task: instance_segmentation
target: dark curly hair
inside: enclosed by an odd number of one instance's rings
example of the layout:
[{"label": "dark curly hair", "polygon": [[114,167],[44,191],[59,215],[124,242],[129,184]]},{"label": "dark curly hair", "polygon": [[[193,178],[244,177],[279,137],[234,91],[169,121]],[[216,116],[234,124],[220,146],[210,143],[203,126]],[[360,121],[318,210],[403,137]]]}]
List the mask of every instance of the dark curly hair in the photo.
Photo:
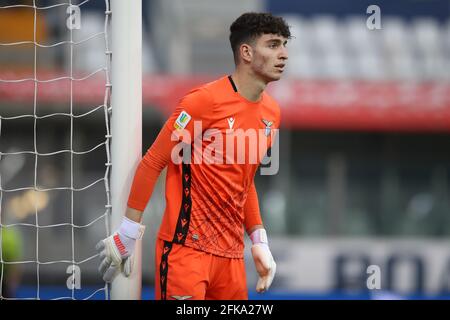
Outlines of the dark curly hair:
[{"label": "dark curly hair", "polygon": [[290,40],[291,34],[288,25],[282,17],[276,17],[269,13],[261,13],[249,12],[243,14],[232,23],[230,27],[230,34],[229,38],[234,57],[235,63],[238,64],[238,53],[240,45],[248,41],[252,41],[262,34],[276,34],[284,37]]}]

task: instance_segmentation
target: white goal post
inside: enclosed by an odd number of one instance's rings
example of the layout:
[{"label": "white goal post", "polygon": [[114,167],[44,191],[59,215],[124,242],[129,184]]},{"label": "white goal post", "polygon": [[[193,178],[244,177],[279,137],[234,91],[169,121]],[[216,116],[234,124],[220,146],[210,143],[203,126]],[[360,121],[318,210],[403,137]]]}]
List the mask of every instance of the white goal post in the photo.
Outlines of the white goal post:
[{"label": "white goal post", "polygon": [[[125,212],[129,192],[137,165],[142,155],[142,0],[110,0],[112,15],[112,95],[111,99],[112,109],[111,123],[112,141],[111,151],[112,161],[111,188],[111,201],[112,207],[111,232],[117,229]],[[111,291],[111,299],[141,299],[142,265],[142,241],[138,240],[134,255],[133,271],[128,279],[121,274],[113,281]]]}]

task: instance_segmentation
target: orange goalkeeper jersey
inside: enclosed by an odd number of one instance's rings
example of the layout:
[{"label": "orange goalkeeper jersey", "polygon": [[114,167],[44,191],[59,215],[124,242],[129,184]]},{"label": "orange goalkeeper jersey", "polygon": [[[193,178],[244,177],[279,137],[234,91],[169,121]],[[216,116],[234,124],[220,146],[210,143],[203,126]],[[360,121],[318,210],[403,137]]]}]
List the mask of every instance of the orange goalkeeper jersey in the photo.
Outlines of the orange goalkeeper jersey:
[{"label": "orange goalkeeper jersey", "polygon": [[[254,181],[254,176],[263,157],[271,146],[280,121],[280,111],[278,105],[265,91],[258,102],[250,102],[238,93],[231,77],[225,76],[217,80],[206,84],[193,90],[182,99],[174,112],[167,121],[158,136],[141,161],[135,175],[128,201],[128,207],[143,211],[151,195],[155,183],[162,169],[167,165],[166,187],[166,207],[158,235],[161,239],[181,244],[220,256],[242,259],[244,246],[244,226],[248,231],[253,225],[262,224]],[[183,156],[185,160],[181,163],[179,155]]]}]

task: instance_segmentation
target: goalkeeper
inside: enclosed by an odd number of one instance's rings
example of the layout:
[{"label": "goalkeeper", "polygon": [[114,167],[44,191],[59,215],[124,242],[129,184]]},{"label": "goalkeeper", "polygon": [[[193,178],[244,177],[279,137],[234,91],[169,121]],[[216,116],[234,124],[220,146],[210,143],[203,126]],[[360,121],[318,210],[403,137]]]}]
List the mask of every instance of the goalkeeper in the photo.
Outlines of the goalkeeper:
[{"label": "goalkeeper", "polygon": [[[290,35],[289,28],[283,19],[267,13],[245,13],[231,24],[229,37],[236,67],[234,73],[194,89],[183,98],[141,161],[136,171],[128,200],[128,207],[119,229],[111,236],[101,241],[97,246],[103,261],[99,268],[105,281],[110,282],[119,270],[129,273],[128,259],[133,253],[136,240],[142,237],[145,228],[141,224],[142,214],[150,198],[160,172],[167,166],[166,187],[166,206],[156,245],[155,294],[157,299],[248,299],[244,258],[244,228],[253,243],[251,251],[259,278],[256,287],[256,292],[263,292],[269,289],[275,274],[276,266],[270,250],[267,235],[262,223],[254,181],[254,177],[262,158],[272,144],[274,134],[280,123],[280,110],[278,105],[265,91],[267,84],[280,79],[288,57],[286,45]],[[257,135],[257,144],[246,143],[233,147],[235,152],[211,152],[211,141],[224,140],[239,130],[263,132]],[[259,146],[257,161],[251,161],[251,150],[255,145]],[[194,146],[193,150],[184,148],[179,152],[180,141],[186,146]],[[245,154],[243,163],[235,160],[236,155]],[[201,147],[200,151],[195,149],[195,144],[199,142]],[[183,162],[175,156],[182,152]],[[201,124],[201,130],[193,128]],[[202,161],[197,161],[199,153]]]}]

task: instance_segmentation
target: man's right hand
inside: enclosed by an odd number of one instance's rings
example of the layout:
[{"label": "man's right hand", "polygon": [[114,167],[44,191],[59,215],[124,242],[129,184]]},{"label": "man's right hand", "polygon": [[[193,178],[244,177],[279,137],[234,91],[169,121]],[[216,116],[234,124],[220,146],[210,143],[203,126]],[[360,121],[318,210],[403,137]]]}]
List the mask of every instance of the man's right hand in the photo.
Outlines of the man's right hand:
[{"label": "man's right hand", "polygon": [[141,239],[145,230],[145,226],[140,224],[125,217],[124,216],[119,229],[110,236],[100,241],[96,246],[96,250],[99,251],[101,263],[98,269],[102,276],[104,281],[110,283],[121,270],[127,278],[131,274],[132,266],[132,261],[131,257],[134,251],[136,240]]}]

